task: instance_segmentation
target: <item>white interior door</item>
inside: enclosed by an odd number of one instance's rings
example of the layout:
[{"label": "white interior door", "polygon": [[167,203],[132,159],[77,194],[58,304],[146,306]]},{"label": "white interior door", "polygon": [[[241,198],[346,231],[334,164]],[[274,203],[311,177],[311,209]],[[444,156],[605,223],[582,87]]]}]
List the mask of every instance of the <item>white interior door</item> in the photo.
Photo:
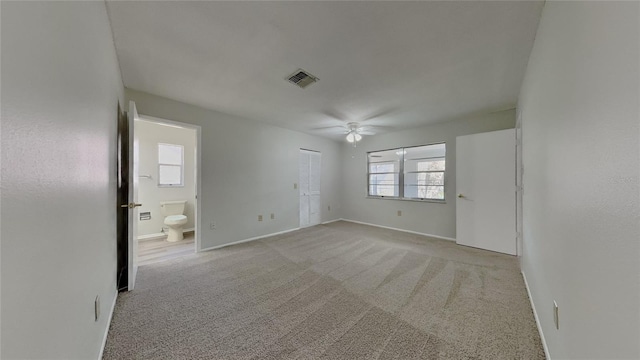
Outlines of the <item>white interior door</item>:
[{"label": "white interior door", "polygon": [[499,131],[456,137],[456,187],[458,194],[456,206],[456,239],[459,244],[508,254],[516,255],[516,194],[515,190],[516,142],[515,129],[508,129]]},{"label": "white interior door", "polygon": [[310,161],[309,151],[301,150],[299,156],[299,200],[300,204],[299,209],[300,228],[309,226],[310,220],[310,199],[309,195]]},{"label": "white interior door", "polygon": [[321,153],[307,150],[300,150],[299,161],[299,174],[300,214],[300,227],[306,227],[319,224],[321,220],[320,187],[321,181]]},{"label": "white interior door", "polygon": [[317,152],[310,152],[309,157],[310,157],[309,186],[310,215],[309,216],[310,219],[309,226],[320,224],[321,220],[320,191],[321,169],[321,153]]},{"label": "white interior door", "polygon": [[139,118],[135,103],[130,100],[128,116],[129,138],[129,178],[128,205],[129,210],[128,215],[128,290],[134,289],[138,265],[137,263],[138,249],[137,228],[138,208],[141,204],[138,203],[139,159],[139,142],[134,130],[135,121]]}]

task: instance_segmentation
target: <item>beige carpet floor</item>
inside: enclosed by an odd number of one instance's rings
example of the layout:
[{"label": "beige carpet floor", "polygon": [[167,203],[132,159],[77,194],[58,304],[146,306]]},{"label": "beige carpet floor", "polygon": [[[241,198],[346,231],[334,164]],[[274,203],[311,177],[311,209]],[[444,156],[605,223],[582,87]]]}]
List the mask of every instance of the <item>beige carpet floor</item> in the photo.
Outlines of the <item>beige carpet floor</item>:
[{"label": "beige carpet floor", "polygon": [[453,242],[345,222],[335,222],[230,247],[145,266],[139,269],[136,290],[119,295],[109,332],[104,359],[545,359],[525,287],[515,257],[459,246]]}]

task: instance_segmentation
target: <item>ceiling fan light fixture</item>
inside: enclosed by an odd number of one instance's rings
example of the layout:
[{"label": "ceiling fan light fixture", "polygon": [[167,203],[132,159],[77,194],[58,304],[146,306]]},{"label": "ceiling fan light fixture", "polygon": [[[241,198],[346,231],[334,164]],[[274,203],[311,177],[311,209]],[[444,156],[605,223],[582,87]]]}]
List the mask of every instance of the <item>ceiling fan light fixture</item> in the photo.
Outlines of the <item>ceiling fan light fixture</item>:
[{"label": "ceiling fan light fixture", "polygon": [[353,132],[349,132],[346,137],[346,139],[349,143],[353,143],[355,141],[359,141],[357,140],[356,140],[356,136]]},{"label": "ceiling fan light fixture", "polygon": [[362,136],[359,134],[358,134],[357,130],[352,130],[347,134],[346,139],[349,143],[359,142],[358,141],[362,140]]}]

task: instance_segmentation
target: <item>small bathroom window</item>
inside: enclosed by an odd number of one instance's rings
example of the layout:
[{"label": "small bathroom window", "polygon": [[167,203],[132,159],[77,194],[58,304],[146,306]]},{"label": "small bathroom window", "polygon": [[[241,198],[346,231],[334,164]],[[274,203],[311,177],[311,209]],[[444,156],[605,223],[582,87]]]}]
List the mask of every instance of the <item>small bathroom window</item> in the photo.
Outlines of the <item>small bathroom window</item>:
[{"label": "small bathroom window", "polygon": [[184,178],[184,147],[181,145],[158,143],[158,187],[179,187],[184,186],[183,182]]}]

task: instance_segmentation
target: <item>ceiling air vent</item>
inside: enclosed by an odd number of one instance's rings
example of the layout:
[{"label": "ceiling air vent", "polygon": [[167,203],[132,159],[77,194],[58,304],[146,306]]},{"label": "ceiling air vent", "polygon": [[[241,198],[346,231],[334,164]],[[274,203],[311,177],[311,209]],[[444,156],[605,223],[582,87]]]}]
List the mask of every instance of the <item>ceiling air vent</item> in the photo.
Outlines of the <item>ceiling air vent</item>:
[{"label": "ceiling air vent", "polygon": [[301,69],[299,69],[287,78],[288,81],[300,87],[301,88],[305,88],[311,84],[319,80],[318,78]]}]

